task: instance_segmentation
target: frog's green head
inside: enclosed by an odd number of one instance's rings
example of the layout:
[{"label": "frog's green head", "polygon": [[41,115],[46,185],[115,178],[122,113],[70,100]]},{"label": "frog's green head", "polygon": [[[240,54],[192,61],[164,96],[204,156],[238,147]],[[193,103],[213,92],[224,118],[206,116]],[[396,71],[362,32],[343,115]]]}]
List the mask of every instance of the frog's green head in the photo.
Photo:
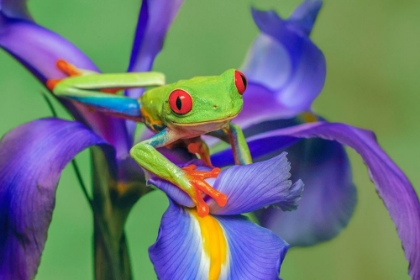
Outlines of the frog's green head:
[{"label": "frog's green head", "polygon": [[246,89],[247,81],[244,75],[240,72],[233,69],[225,71],[221,76],[197,77],[187,80],[183,80],[167,86],[167,98],[163,110],[163,115],[167,124],[172,124],[181,126],[217,122],[226,122],[238,115],[242,109],[243,105],[243,99],[242,95]]}]

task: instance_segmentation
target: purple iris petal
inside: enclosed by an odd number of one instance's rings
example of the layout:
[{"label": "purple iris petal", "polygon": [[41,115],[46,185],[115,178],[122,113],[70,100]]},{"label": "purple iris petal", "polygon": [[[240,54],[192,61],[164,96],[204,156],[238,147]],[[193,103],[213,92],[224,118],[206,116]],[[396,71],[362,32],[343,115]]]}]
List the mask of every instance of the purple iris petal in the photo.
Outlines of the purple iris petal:
[{"label": "purple iris petal", "polygon": [[80,123],[51,118],[37,120],[17,127],[4,136],[0,142],[0,263],[0,279],[32,279],[36,272],[45,243],[55,201],[55,191],[62,170],[69,161],[78,153],[89,146],[105,144],[103,140]]},{"label": "purple iris petal", "polygon": [[[49,79],[57,79],[65,77],[64,73],[57,69],[56,64],[57,60],[63,59],[73,64],[78,68],[99,71],[89,58],[70,42],[58,35],[32,22],[9,18],[0,13],[0,47],[7,51],[12,55],[34,74],[43,84]],[[130,146],[124,120],[113,118],[99,112],[92,112],[85,106],[65,100],[61,100],[63,104],[74,116],[78,120],[89,126],[97,133],[116,148],[118,156],[125,155],[128,153]]]},{"label": "purple iris petal", "polygon": [[[250,85],[261,85],[251,87],[244,95],[245,106],[238,118],[240,125],[244,127],[263,120],[292,117],[303,111],[309,110],[313,101],[318,95],[322,89],[325,81],[326,69],[324,55],[301,29],[303,25],[309,27],[308,22],[313,22],[319,9],[307,9],[303,7],[309,6],[306,0],[290,20],[283,20],[273,11],[266,12],[254,10],[252,11],[254,19],[262,34],[258,36],[250,50],[244,65],[243,70],[249,81]],[[273,96],[268,99],[274,101],[269,104],[270,111],[266,108],[258,111],[252,110],[252,100],[261,94],[266,97],[270,92]]]},{"label": "purple iris petal", "polygon": [[[269,205],[274,204],[285,210],[291,210],[297,208],[297,203],[303,190],[303,185],[300,180],[294,184],[289,180],[290,176],[290,164],[287,160],[285,152],[269,160],[242,166],[234,166],[226,169],[221,172],[216,179],[208,179],[207,182],[216,189],[228,196],[228,202],[225,206],[221,208],[211,199],[207,200],[210,208],[210,213],[217,215],[234,215],[254,211]],[[170,183],[156,176],[152,176],[149,182],[165,192],[169,197],[179,204],[188,207],[193,207],[194,205],[189,196],[177,187]],[[209,168],[201,165],[198,170],[209,170]],[[200,166],[201,162],[197,160],[192,163]]]},{"label": "purple iris petal", "polygon": [[277,279],[280,269],[280,265],[288,248],[286,243],[270,231],[252,223],[242,216],[231,216],[227,217],[215,216],[199,217],[192,211],[171,203],[162,218],[161,225],[156,243],[149,248],[150,257],[154,265],[158,278],[163,279]]},{"label": "purple iris petal", "polygon": [[347,225],[353,213],[356,204],[357,196],[356,189],[352,181],[352,176],[348,158],[342,145],[334,141],[319,139],[305,139],[287,149],[292,168],[292,178],[302,179],[305,184],[305,191],[302,196],[297,210],[290,212],[284,212],[274,208],[269,208],[258,211],[257,216],[263,226],[270,229],[283,238],[292,246],[307,246],[333,238]]},{"label": "purple iris petal", "polygon": [[309,36],[312,30],[314,24],[316,20],[318,14],[322,6],[323,2],[322,0],[305,0],[293,13],[290,17],[289,20],[290,23],[295,25],[299,29],[301,30],[303,34]]},{"label": "purple iris petal", "polygon": [[25,65],[43,84],[49,79],[57,79],[66,77],[66,75],[57,68],[56,63],[58,59],[63,59],[75,65],[79,68],[95,71],[99,71],[92,61],[75,46],[64,38],[53,32],[30,21],[8,18],[0,13],[0,46]]},{"label": "purple iris petal", "polygon": [[241,112],[234,120],[234,122],[240,124],[242,128],[246,128],[254,124],[257,124],[271,118],[276,119],[280,118],[284,118],[291,115],[292,116],[296,114],[296,110],[289,108],[283,104],[278,102],[277,96],[270,90],[263,86],[249,81],[247,89],[243,96],[244,100],[243,108]]},{"label": "purple iris petal", "polygon": [[377,142],[373,133],[369,131],[353,127],[349,125],[337,123],[315,122],[287,128],[262,134],[251,138],[250,140],[254,139],[287,136],[302,138],[321,138],[329,140],[335,140],[356,150],[362,157],[369,169],[369,174],[376,187],[378,194],[384,202],[389,213],[395,224],[405,252],[405,255],[410,264],[409,272],[413,280],[420,277],[420,205],[418,197],[410,182],[405,175],[386,154],[380,147]]},{"label": "purple iris petal", "polygon": [[205,279],[206,273],[203,267],[200,267],[201,255],[201,249],[200,238],[196,228],[192,225],[190,216],[184,208],[177,206],[171,202],[163,216],[156,243],[149,248],[149,252],[150,258],[154,266],[157,276],[162,279]]},{"label": "purple iris petal", "polygon": [[225,207],[220,208],[212,199],[209,203],[211,213],[218,215],[231,215],[249,212],[256,210],[268,205],[275,204],[284,210],[291,210],[297,208],[297,203],[303,190],[303,184],[299,180],[295,185],[289,180],[290,176],[290,164],[286,157],[286,153],[283,153],[273,158],[265,161],[243,166],[233,166],[221,172],[214,184],[214,188],[228,196],[228,202]]},{"label": "purple iris petal", "polygon": [[[166,34],[180,7],[184,0],[175,0],[171,1],[159,0],[143,0],[141,8],[133,45],[128,72],[142,72],[151,70],[155,58],[162,48]],[[126,91],[127,95],[133,98],[139,98],[143,90],[141,89],[131,89]]]},{"label": "purple iris petal", "polygon": [[248,221],[244,217],[238,216],[221,216],[217,218],[222,225],[230,247],[231,258],[236,260],[230,271],[229,279],[277,279],[280,272],[280,267],[288,250],[289,246],[285,241],[278,237],[270,231],[264,228],[258,226]]},{"label": "purple iris petal", "polygon": [[152,174],[150,179],[149,179],[148,183],[155,186],[161,190],[166,193],[166,195],[178,204],[187,207],[191,207],[191,208],[195,206],[193,202],[186,192],[182,191],[182,190],[171,183],[153,174]]},{"label": "purple iris petal", "polygon": [[[293,137],[278,136],[280,137],[266,138],[259,138],[252,141],[248,143],[249,150],[253,159],[257,159],[263,156],[277,152],[278,152],[291,145],[297,142],[299,140]],[[212,155],[211,157],[212,163],[216,166],[221,167],[233,165],[234,163],[233,153],[231,148],[228,148]]]},{"label": "purple iris petal", "polygon": [[0,0],[0,11],[6,15],[10,17],[23,19],[32,20],[32,18],[28,11],[27,6],[27,0]]}]

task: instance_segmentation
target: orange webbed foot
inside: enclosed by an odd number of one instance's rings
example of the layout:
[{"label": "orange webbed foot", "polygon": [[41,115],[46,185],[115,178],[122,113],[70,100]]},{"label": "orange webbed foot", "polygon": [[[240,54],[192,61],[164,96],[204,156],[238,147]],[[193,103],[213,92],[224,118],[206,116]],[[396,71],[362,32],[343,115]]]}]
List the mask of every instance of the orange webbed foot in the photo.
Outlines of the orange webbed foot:
[{"label": "orange webbed foot", "polygon": [[196,170],[197,166],[192,164],[182,169],[186,174],[191,184],[195,191],[195,199],[197,206],[197,211],[198,215],[202,217],[208,215],[209,211],[209,208],[203,198],[203,194],[207,195],[214,199],[217,204],[221,207],[225,206],[227,202],[227,196],[211,187],[204,179],[209,178],[216,178],[220,172],[220,168],[214,168],[210,171],[200,171]]}]

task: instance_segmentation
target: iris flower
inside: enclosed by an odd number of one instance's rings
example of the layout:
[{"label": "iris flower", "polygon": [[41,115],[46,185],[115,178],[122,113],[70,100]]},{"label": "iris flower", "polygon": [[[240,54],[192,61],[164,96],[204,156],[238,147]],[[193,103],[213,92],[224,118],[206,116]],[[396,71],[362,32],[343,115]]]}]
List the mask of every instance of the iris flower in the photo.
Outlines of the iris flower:
[{"label": "iris flower", "polygon": [[[0,278],[27,279],[34,277],[39,264],[54,206],[56,186],[62,169],[78,153],[87,147],[98,146],[92,150],[94,174],[92,207],[95,219],[95,248],[96,278],[126,279],[131,278],[123,227],[129,211],[136,200],[150,189],[144,185],[144,173],[128,155],[128,150],[135,141],[133,124],[95,112],[91,112],[79,104],[63,100],[59,100],[72,114],[78,122],[67,121],[54,118],[41,119],[16,127],[0,140],[0,224],[2,231],[0,237]],[[267,229],[255,225],[239,214],[274,204],[286,210],[293,210],[302,190],[302,182],[292,185],[288,180],[290,168],[285,156],[281,155],[268,161],[247,166],[229,168],[223,171],[213,183],[215,188],[229,195],[229,204],[221,209],[209,202],[212,215],[201,219],[190,208],[192,203],[181,191],[152,176],[151,183],[164,190],[171,198],[170,206],[162,220],[161,232],[156,243],[149,251],[158,276],[164,278],[183,278],[191,275],[212,277],[216,274],[237,277],[277,278],[280,271],[280,266],[288,247],[287,243]],[[64,59],[84,69],[99,71],[89,59],[70,43],[56,34],[39,26],[33,22],[23,2],[5,2],[1,5],[0,24],[0,46],[21,62],[45,85],[47,80],[65,77],[56,67],[58,59]],[[130,64],[128,71],[149,71],[155,55],[160,51],[164,35],[181,2],[175,2],[171,5],[157,1],[143,1]],[[164,151],[165,155],[175,163],[188,162],[192,157],[184,152]],[[141,94],[141,90],[126,91],[127,96],[135,97]],[[199,231],[191,229],[194,223],[201,225]],[[161,14],[173,15],[162,19]],[[150,135],[146,133],[137,140]],[[189,269],[183,271],[180,266]]]},{"label": "iris flower", "polygon": [[[377,143],[373,133],[344,124],[330,123],[311,112],[311,104],[322,89],[325,78],[325,60],[323,54],[309,38],[310,33],[322,1],[307,0],[285,21],[272,12],[253,11],[254,19],[261,32],[250,51],[243,69],[249,80],[243,112],[235,121],[243,127],[254,159],[258,161],[269,158],[287,148],[292,162],[293,179],[302,178],[307,187],[297,211],[288,213],[272,207],[254,212],[262,225],[275,232],[293,246],[310,245],[333,238],[348,223],[354,208],[356,194],[347,157],[341,144],[348,145],[360,154],[368,166],[370,175],[396,226],[410,265],[410,274],[413,279],[420,277],[420,206],[417,196],[406,177],[381,149]],[[139,197],[150,190],[144,183],[144,173],[128,155],[129,148],[136,142],[133,123],[89,111],[79,104],[59,99],[79,123],[52,118],[37,120],[14,129],[5,136],[0,143],[0,259],[4,260],[0,266],[0,274],[8,278],[26,279],[34,276],[44,246],[54,204],[56,186],[62,169],[79,151],[94,145],[100,148],[92,148],[94,172],[94,196],[91,202],[95,219],[95,254],[98,279],[110,274],[115,278],[131,278],[123,227],[131,207]],[[35,23],[26,9],[26,1],[0,0],[0,46],[24,65],[44,84],[49,79],[64,78],[55,66],[57,60],[64,59],[80,68],[99,71],[92,61],[67,40]],[[160,52],[165,35],[183,1],[144,0],[142,4],[138,22],[128,71],[150,71],[156,55]],[[191,205],[163,181],[152,177],[151,182],[168,193],[171,203],[163,218],[157,243],[149,250],[159,276],[169,271],[160,261],[161,255],[176,247],[164,248],[169,239],[176,240],[178,234],[187,234],[197,245],[200,237],[193,212],[184,208]],[[269,266],[277,272],[287,247],[285,243],[265,230],[251,224],[237,215],[269,204],[295,200],[301,185],[284,189],[291,194],[268,201],[261,201],[246,209],[238,206],[244,201],[231,197],[233,211],[212,209],[208,219],[220,225],[231,248],[248,249],[240,244],[232,244],[241,239],[229,239],[235,234],[230,228],[243,228],[246,236],[261,233],[275,244],[279,265]],[[233,167],[226,169],[214,183],[214,187],[227,192],[230,185],[223,182],[245,168],[255,168],[264,161],[248,167]],[[194,268],[183,272],[199,274],[206,261],[186,258],[177,263],[180,269],[194,263]],[[212,156],[215,166],[228,166],[232,164],[231,151],[226,150]],[[192,156],[181,151],[162,151],[176,164],[185,164]],[[141,88],[124,92],[127,96],[135,98],[142,93]],[[202,254],[202,247],[189,247],[183,242],[183,249]],[[247,251],[240,252],[233,250],[229,256],[243,256]],[[271,159],[284,164],[281,156]],[[179,221],[175,231],[171,230],[174,225],[173,220]],[[216,266],[223,275],[227,269]],[[299,142],[298,138],[315,138]],[[231,271],[238,271],[234,264]],[[239,180],[238,187],[245,183]]]},{"label": "iris flower", "polygon": [[[55,200],[55,191],[60,174],[65,165],[78,153],[88,147],[92,147],[93,183],[93,198],[89,201],[94,214],[95,258],[95,274],[97,278],[129,279],[131,274],[124,230],[124,225],[130,210],[139,197],[151,190],[146,185],[143,171],[129,156],[129,151],[135,140],[133,123],[97,112],[91,112],[84,106],[65,100],[59,100],[78,122],[71,122],[55,118],[36,120],[18,127],[7,134],[0,143],[0,258],[0,278],[17,279],[28,279],[33,278],[37,270],[46,239]],[[71,43],[59,35],[35,23],[26,8],[26,1],[0,0],[0,46],[19,61],[45,85],[47,80],[64,78],[65,74],[57,69],[56,64],[59,59],[63,59],[81,68],[99,72],[99,70],[90,59]],[[183,1],[143,1],[138,22],[128,71],[149,71],[156,55],[160,52],[165,35],[182,2]],[[191,155],[181,152],[167,153],[168,158],[176,163],[191,159]],[[134,90],[125,93],[132,97],[140,93]]]},{"label": "iris flower", "polygon": [[[280,265],[289,246],[279,237],[270,231],[251,222],[239,214],[250,212],[270,205],[274,205],[283,211],[295,210],[303,188],[302,181],[297,181],[294,185],[288,180],[290,165],[284,153],[272,159],[244,166],[234,166],[223,170],[216,179],[207,179],[214,188],[229,196],[229,203],[221,209],[212,199],[206,201],[210,208],[210,215],[203,218],[198,216],[191,199],[183,192],[170,183],[153,175],[150,182],[167,193],[170,200],[170,204],[162,219],[157,242],[149,248],[149,253],[159,279],[277,279],[280,271]],[[193,163],[199,166],[199,170],[210,170],[197,160]]]},{"label": "iris flower", "polygon": [[[322,4],[321,0],[305,0],[287,20],[281,18],[273,11],[252,11],[253,18],[260,31],[247,56],[242,70],[248,78],[249,86],[244,99],[244,107],[241,113],[235,120],[243,129],[254,160],[262,159],[274,155],[287,148],[292,165],[292,178],[301,178],[305,184],[305,190],[297,210],[292,212],[283,212],[273,207],[255,212],[261,225],[272,230],[287,241],[292,246],[309,246],[335,237],[348,223],[353,213],[356,203],[356,189],[353,183],[349,161],[343,145],[350,147],[360,154],[368,168],[370,177],[396,226],[409,264],[409,273],[413,279],[420,279],[420,205],[418,197],[406,176],[395,164],[380,147],[373,132],[341,123],[331,123],[311,111],[311,104],[323,88],[326,74],[325,58],[322,52],[309,38],[312,28]],[[230,149],[214,154],[212,160],[218,166],[228,165],[233,163]]]}]

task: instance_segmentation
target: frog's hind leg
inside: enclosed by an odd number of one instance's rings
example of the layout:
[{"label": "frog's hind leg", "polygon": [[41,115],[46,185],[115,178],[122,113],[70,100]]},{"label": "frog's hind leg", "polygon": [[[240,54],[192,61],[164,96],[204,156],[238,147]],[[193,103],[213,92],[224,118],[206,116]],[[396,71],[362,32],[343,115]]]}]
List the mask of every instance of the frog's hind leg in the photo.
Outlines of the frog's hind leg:
[{"label": "frog's hind leg", "polygon": [[59,60],[56,67],[69,76],[68,78],[47,81],[47,85],[53,92],[57,96],[81,103],[92,108],[93,110],[103,112],[107,114],[134,120],[138,121],[142,121],[141,106],[138,100],[122,96],[108,93],[114,93],[120,89],[162,85],[166,82],[163,74],[155,72],[136,73],[102,74],[87,70],[79,69],[73,65],[63,60]]},{"label": "frog's hind leg", "polygon": [[80,69],[64,60],[58,60],[56,65],[59,70],[69,76],[68,78],[47,80],[47,86],[50,90],[54,90],[57,85],[64,81],[71,79],[71,83],[67,83],[67,84],[80,89],[84,89],[94,91],[110,93],[115,93],[122,89],[136,88],[152,86],[160,86],[165,84],[165,77],[162,73],[154,72],[136,72],[128,73],[106,74],[98,73],[90,70]]}]

